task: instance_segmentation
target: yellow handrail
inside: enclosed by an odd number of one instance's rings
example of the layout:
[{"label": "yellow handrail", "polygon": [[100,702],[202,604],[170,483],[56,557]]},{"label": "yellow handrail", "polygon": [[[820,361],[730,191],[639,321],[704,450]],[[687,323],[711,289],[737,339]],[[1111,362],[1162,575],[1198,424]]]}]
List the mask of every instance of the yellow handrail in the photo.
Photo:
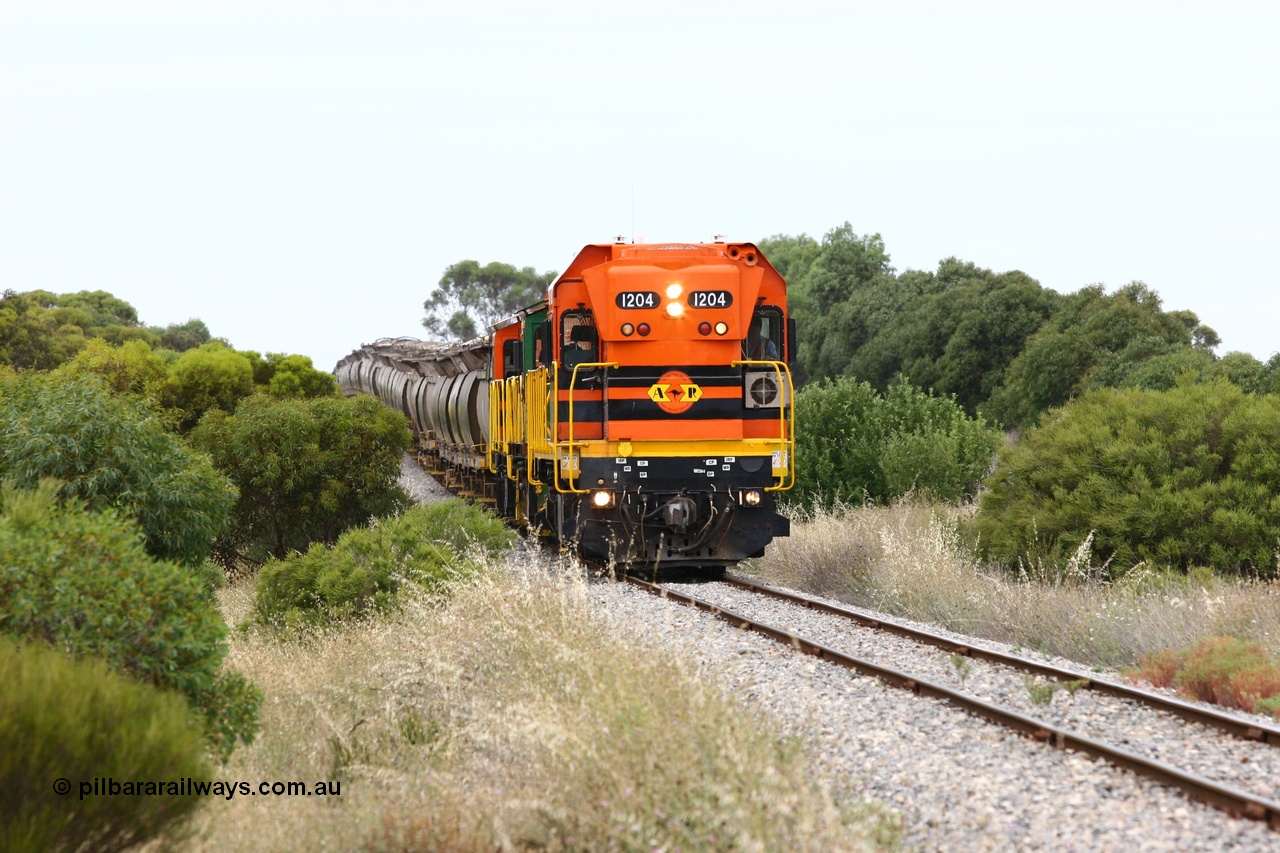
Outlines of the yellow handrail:
[{"label": "yellow handrail", "polygon": [[489,439],[485,446],[486,471],[497,474],[497,470],[494,463],[494,450],[495,444],[503,454],[510,452],[506,439],[505,426],[502,421],[502,411],[504,396],[504,388],[502,380],[489,380],[490,392],[488,418]]},{"label": "yellow handrail", "polygon": [[[573,487],[574,474],[573,455],[575,442],[574,437],[574,398],[573,393],[577,383],[579,369],[612,368],[618,368],[618,362],[583,362],[574,366],[568,391],[568,437],[566,442],[562,444],[557,442],[557,450],[562,447],[568,450],[568,476],[569,488],[565,489],[560,487],[559,468],[560,460],[558,451],[556,455],[556,476],[554,482],[557,491],[566,494],[586,494],[589,489],[578,489]],[[602,391],[602,405],[606,403]],[[558,413],[558,390],[556,394],[557,408]]]},{"label": "yellow handrail", "polygon": [[549,431],[554,425],[554,416],[548,417],[548,394],[555,395],[554,378],[555,363],[551,368],[542,367],[528,373],[525,378],[526,390],[525,407],[527,435],[527,479],[530,484],[541,486],[546,484],[535,477],[535,455],[540,452],[554,458],[553,438]]},{"label": "yellow handrail", "polygon": [[[791,376],[788,366],[784,362],[767,360],[734,360],[730,366],[755,366],[773,369],[778,378],[780,399],[779,404],[779,421],[781,450],[785,458],[784,473],[777,484],[764,490],[769,491],[789,491],[795,484],[795,452],[794,393]],[[791,405],[787,406],[790,391]],[[744,394],[749,390],[744,388]]]},{"label": "yellow handrail", "polygon": [[511,444],[520,444],[525,442],[522,400],[524,399],[523,375],[515,375],[504,380],[505,391],[503,417],[506,424],[508,448],[506,463],[506,477],[513,482],[519,479],[515,469],[513,456],[509,449]]}]

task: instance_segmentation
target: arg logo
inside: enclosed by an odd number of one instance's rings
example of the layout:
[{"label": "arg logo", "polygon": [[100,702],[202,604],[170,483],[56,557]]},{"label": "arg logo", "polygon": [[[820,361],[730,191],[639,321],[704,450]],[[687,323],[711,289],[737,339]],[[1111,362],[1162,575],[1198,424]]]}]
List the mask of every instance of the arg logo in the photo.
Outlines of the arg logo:
[{"label": "arg logo", "polygon": [[648,389],[648,396],[664,411],[671,414],[680,414],[689,409],[702,395],[702,389],[683,371],[667,371],[659,377],[658,381]]}]

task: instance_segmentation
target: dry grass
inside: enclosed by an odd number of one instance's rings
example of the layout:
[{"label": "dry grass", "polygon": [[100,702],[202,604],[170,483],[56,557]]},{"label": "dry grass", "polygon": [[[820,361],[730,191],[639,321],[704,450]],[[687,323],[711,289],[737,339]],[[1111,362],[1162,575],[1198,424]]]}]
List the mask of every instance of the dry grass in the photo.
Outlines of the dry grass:
[{"label": "dry grass", "polygon": [[[805,749],[696,678],[694,665],[666,652],[619,639],[595,615],[584,583],[571,573],[529,575],[514,570],[493,572],[460,588],[448,606],[417,599],[392,618],[337,627],[296,643],[257,633],[239,633],[229,663],[264,688],[263,732],[255,744],[239,751],[215,777],[238,780],[342,780],[340,799],[244,797],[208,805],[196,821],[193,850],[752,850],[879,849],[869,838],[893,840],[893,825],[839,806],[830,788],[812,780]],[[222,592],[222,607],[233,625],[249,616],[252,588],[240,586]]]},{"label": "dry grass", "polygon": [[793,519],[792,537],[774,542],[766,556],[750,565],[749,571],[760,578],[910,618],[939,624],[960,632],[1067,657],[1089,665],[1131,666],[1149,652],[1191,646],[1209,636],[1231,636],[1259,645],[1273,655],[1280,651],[1280,584],[1238,581],[1195,570],[1189,576],[1137,566],[1116,582],[1103,582],[1085,543],[1066,566],[1032,565],[1018,576],[985,567],[965,544],[960,532],[971,508],[904,502],[890,506],[842,507],[833,512],[806,512]]}]

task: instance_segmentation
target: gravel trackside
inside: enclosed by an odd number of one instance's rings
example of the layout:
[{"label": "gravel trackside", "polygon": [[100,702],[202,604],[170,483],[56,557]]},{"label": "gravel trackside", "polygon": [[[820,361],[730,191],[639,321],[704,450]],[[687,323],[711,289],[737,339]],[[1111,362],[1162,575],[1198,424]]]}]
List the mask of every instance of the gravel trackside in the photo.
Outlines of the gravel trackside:
[{"label": "gravel trackside", "polygon": [[[982,721],[944,703],[885,686],[835,665],[797,654],[771,640],[736,629],[721,620],[622,584],[598,583],[592,589],[609,621],[638,638],[683,648],[705,672],[748,704],[773,716],[812,745],[822,771],[830,774],[855,798],[881,801],[903,813],[906,848],[933,851],[1235,851],[1280,850],[1280,835],[1253,821],[1234,819],[1137,776],[1075,753],[1055,750]],[[909,671],[938,652],[895,650],[896,668]]]},{"label": "gravel trackside", "polygon": [[[946,704],[889,687],[835,665],[798,654],[764,637],[736,629],[721,620],[623,584],[601,581],[590,587],[604,619],[632,640],[678,648],[747,706],[778,719],[785,729],[809,742],[817,758],[816,772],[828,774],[852,800],[876,800],[902,813],[905,849],[925,851],[1249,851],[1280,850],[1280,835],[1253,821],[1232,818],[1145,779],[1075,753],[1059,751],[984,722]],[[1027,706],[1028,714],[1125,743],[1176,765],[1191,760],[1190,769],[1272,798],[1280,787],[1280,749],[1231,742],[1198,726],[1166,720],[1079,692],[1060,691],[1047,706]],[[775,602],[749,604],[745,594],[719,583],[682,587],[686,593],[709,599],[827,644],[998,701],[1027,702],[1028,692],[976,661],[962,677],[943,653],[888,635],[875,633],[799,607],[797,615]],[[449,494],[406,455],[400,481],[418,501],[440,500]],[[999,645],[974,639],[972,645]]]}]

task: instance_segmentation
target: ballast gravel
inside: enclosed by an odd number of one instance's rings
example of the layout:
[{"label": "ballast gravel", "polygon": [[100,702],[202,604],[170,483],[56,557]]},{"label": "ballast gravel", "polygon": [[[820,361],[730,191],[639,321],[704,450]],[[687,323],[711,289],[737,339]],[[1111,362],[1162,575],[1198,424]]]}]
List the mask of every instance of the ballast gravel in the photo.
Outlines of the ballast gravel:
[{"label": "ballast gravel", "polygon": [[[1256,821],[1233,818],[1189,800],[1177,792],[1079,754],[1057,750],[982,721],[944,703],[890,687],[830,663],[803,656],[767,638],[736,629],[724,621],[623,584],[603,582],[591,587],[606,619],[625,634],[680,649],[744,703],[771,716],[812,745],[819,769],[856,799],[878,801],[900,811],[904,819],[906,849],[949,851],[1247,851],[1280,849],[1280,837]],[[893,651],[895,668],[914,672],[918,660],[923,669],[938,651],[918,648]]]},{"label": "ballast gravel", "polygon": [[[908,659],[912,675],[1044,721],[1059,728],[1100,740],[1258,796],[1280,800],[1280,747],[1236,738],[1207,725],[1193,723],[1166,712],[1086,689],[1071,690],[1005,665],[969,658],[954,658],[946,652],[898,636],[852,624],[849,620],[767,597],[724,583],[673,584],[669,587],[755,620],[785,629],[844,653],[890,667],[901,668]],[[965,644],[1010,653],[998,644],[964,637]],[[1044,660],[1049,664],[1082,671],[1086,668],[1061,660]],[[1274,721],[1239,714],[1241,721],[1274,725]],[[887,617],[841,604],[845,608],[879,620]],[[1099,676],[1117,682],[1121,677],[1111,673]]]},{"label": "ballast gravel", "polygon": [[[831,779],[852,801],[878,801],[902,814],[906,851],[1280,851],[1280,836],[1254,820],[1235,819],[1131,773],[1018,736],[943,703],[889,687],[838,666],[801,655],[769,639],[736,628],[709,615],[620,583],[604,581],[590,585],[603,618],[625,636],[678,649],[746,706],[775,718],[785,730],[808,741],[816,758],[815,771]],[[974,659],[962,674],[941,651],[846,623],[836,617],[766,600],[724,584],[677,585],[683,591],[839,649],[1013,707],[1082,733],[1093,733],[1168,762],[1269,797],[1280,787],[1276,748],[1236,742],[1183,721],[1083,692],[1058,691],[1046,706],[1033,703],[1023,677]],[[400,483],[422,503],[448,497],[448,492],[405,456]],[[955,635],[970,645],[999,645]]]},{"label": "ballast gravel", "polygon": [[417,503],[425,503],[439,501],[453,496],[436,480],[425,472],[408,453],[402,455],[400,472],[399,483]]}]

